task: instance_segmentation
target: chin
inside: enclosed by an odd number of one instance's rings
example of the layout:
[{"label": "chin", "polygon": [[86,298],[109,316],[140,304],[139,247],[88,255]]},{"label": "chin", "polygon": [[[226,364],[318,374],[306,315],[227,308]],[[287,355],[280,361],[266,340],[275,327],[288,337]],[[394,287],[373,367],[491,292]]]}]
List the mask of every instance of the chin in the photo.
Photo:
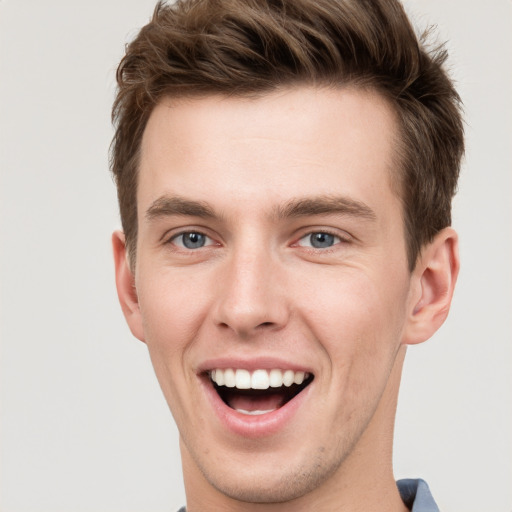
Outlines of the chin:
[{"label": "chin", "polygon": [[[335,461],[325,459],[323,452],[320,456],[308,458],[307,462],[295,462],[287,465],[286,461],[276,462],[275,457],[266,464],[251,460],[251,455],[247,455],[243,464],[233,464],[231,468],[225,467],[221,471],[217,468],[212,468],[210,463],[208,468],[200,467],[202,473],[210,485],[222,494],[232,499],[243,502],[267,504],[289,502],[302,497],[320,487],[330,478],[339,466]],[[223,460],[228,461],[231,457],[227,456]]]}]

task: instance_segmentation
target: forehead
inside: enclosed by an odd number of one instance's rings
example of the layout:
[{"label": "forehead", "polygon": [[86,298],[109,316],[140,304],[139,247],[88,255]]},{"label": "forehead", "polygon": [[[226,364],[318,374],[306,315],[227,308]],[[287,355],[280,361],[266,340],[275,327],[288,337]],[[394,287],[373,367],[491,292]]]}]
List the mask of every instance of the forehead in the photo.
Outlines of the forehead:
[{"label": "forehead", "polygon": [[363,90],[300,87],[276,92],[256,98],[213,96],[199,98],[165,99],[156,106],[148,122],[142,141],[138,193],[139,208],[143,211],[161,195],[172,194],[215,203],[224,208],[240,203],[245,205],[245,209],[271,207],[292,197],[339,194],[372,202],[375,209],[384,208],[390,200],[394,170],[394,142],[397,131],[395,115],[387,101],[377,93]]}]

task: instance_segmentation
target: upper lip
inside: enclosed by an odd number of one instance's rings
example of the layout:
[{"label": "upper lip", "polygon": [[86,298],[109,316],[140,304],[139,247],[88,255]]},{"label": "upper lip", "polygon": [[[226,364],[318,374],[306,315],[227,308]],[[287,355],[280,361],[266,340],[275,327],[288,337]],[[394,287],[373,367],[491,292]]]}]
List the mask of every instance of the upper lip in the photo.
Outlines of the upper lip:
[{"label": "upper lip", "polygon": [[310,366],[280,358],[272,357],[240,358],[225,357],[206,360],[199,364],[197,370],[197,374],[203,374],[214,369],[245,369],[249,371],[254,371],[260,369],[268,370],[275,369],[301,371],[312,374],[314,373]]}]

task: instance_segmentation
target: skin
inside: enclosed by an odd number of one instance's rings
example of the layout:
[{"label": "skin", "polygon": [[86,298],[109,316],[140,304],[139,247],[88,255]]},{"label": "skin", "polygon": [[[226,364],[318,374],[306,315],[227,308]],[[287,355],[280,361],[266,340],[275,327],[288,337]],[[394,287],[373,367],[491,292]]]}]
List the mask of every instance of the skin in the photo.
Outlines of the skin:
[{"label": "skin", "polygon": [[[153,111],[143,136],[137,197],[138,215],[137,261],[133,269],[127,260],[123,233],[113,234],[117,286],[122,307],[133,334],[147,344],[159,382],[179,429],[188,510],[250,511],[309,510],[406,510],[397,492],[391,465],[393,426],[401,370],[407,344],[421,343],[433,334],[446,318],[458,270],[457,235],[448,227],[423,249],[413,273],[408,270],[401,204],[391,185],[396,166],[393,142],[397,135],[396,119],[390,106],[378,94],[362,90],[296,87],[254,99],[217,97],[162,101]],[[308,367],[315,376],[307,396],[291,419],[276,432],[255,439],[234,434],[215,416],[196,372],[206,360],[222,357],[275,357]],[[193,231],[206,234],[204,247],[186,249],[181,234]],[[208,211],[175,212],[176,198],[206,206]],[[333,234],[329,247],[312,247],[310,234],[320,232]],[[291,206],[306,198],[315,208],[290,215]]]}]

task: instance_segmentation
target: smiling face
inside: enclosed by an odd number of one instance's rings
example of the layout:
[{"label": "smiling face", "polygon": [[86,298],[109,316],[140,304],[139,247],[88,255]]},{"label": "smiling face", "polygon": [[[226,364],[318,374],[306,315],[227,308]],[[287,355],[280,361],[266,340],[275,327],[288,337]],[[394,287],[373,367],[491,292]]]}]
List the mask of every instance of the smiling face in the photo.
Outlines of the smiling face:
[{"label": "smiling face", "polygon": [[[268,503],[314,496],[335,482],[354,483],[363,474],[379,479],[390,469],[392,426],[408,319],[419,297],[408,268],[401,204],[391,186],[394,169],[393,142],[397,129],[391,107],[377,94],[363,91],[317,89],[302,87],[251,99],[219,97],[162,101],[151,115],[142,142],[138,191],[138,233],[135,278],[136,295],[126,299],[125,311],[133,333],[147,343],[156,374],[180,432],[187,494],[217,499]],[[130,280],[130,272],[123,262],[122,243],[117,243],[119,280]]]}]

